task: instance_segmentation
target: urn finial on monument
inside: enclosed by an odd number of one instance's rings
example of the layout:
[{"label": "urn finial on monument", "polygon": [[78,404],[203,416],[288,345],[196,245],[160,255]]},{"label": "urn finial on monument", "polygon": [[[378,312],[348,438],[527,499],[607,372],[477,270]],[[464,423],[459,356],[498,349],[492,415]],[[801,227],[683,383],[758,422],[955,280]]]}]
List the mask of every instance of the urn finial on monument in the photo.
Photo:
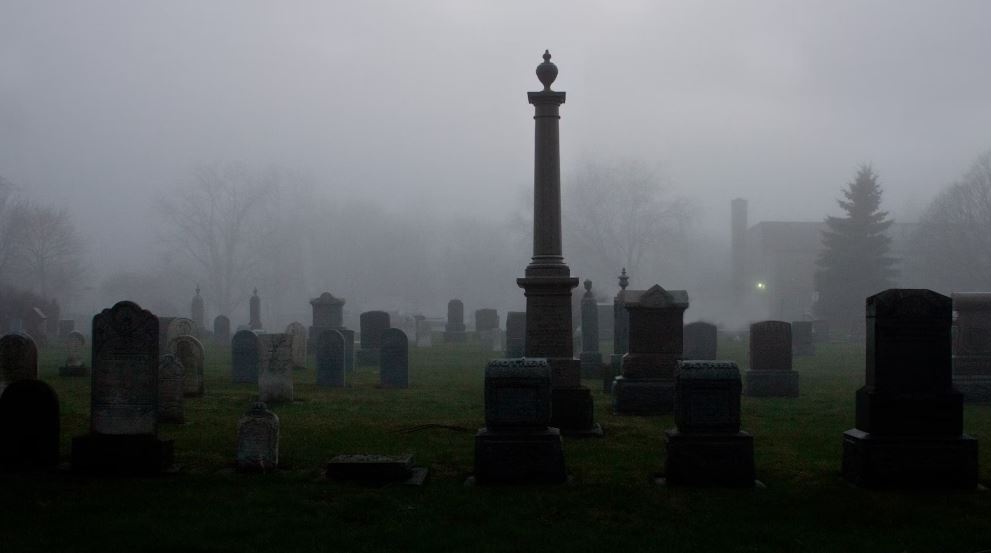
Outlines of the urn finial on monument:
[{"label": "urn finial on monument", "polygon": [[550,61],[551,57],[548,49],[543,55],[544,62],[538,65],[536,72],[539,80],[544,86],[544,91],[548,92],[552,91],[550,87],[556,78],[558,73],[558,70],[555,64]]}]

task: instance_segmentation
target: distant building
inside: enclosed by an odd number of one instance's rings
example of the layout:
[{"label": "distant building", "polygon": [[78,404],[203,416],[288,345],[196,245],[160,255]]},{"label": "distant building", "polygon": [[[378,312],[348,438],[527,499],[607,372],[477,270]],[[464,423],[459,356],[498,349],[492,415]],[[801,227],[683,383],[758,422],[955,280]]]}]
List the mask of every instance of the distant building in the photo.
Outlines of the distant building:
[{"label": "distant building", "polygon": [[[734,259],[742,259],[742,264],[734,263],[734,281],[746,283],[742,305],[751,319],[802,320],[813,318],[813,306],[815,301],[814,276],[817,269],[816,261],[822,248],[822,233],[826,227],[825,222],[760,222],[747,229],[742,241],[739,236],[733,239],[734,246],[743,247],[744,256],[734,252]],[[896,285],[905,286],[911,279],[912,244],[911,237],[918,224],[896,222],[888,229],[892,240],[890,254],[898,260]]]}]

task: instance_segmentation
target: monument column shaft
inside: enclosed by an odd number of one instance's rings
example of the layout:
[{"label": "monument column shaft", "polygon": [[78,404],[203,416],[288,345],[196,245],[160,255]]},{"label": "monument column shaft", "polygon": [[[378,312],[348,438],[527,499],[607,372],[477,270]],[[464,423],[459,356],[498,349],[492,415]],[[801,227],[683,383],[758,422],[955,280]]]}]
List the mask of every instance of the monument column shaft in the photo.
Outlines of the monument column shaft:
[{"label": "monument column shaft", "polygon": [[535,106],[534,221],[533,259],[535,263],[562,263],[562,236],[559,131],[559,104],[564,101],[564,93],[531,93],[530,100]]}]

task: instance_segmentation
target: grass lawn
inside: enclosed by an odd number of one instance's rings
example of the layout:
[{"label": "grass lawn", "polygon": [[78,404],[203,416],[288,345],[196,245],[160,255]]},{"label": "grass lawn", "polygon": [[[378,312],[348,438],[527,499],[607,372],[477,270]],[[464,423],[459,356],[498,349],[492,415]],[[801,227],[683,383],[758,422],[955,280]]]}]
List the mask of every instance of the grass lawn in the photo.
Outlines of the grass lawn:
[{"label": "grass lawn", "polygon": [[[280,472],[266,475],[243,475],[232,472],[237,419],[253,402],[255,386],[231,384],[229,352],[209,347],[205,397],[186,400],[186,425],[162,425],[161,435],[174,439],[180,473],[156,478],[86,478],[65,473],[35,476],[0,475],[0,553],[27,551],[299,551],[595,551],[657,551],[706,552],[763,551],[975,552],[991,548],[991,492],[873,492],[850,487],[840,478],[841,433],[854,425],[854,393],[864,380],[863,348],[846,345],[820,346],[816,357],[796,359],[795,368],[802,374],[800,399],[743,399],[743,427],[755,436],[757,473],[766,490],[666,489],[655,487],[650,476],[663,469],[663,430],[673,427],[673,418],[614,417],[598,380],[585,382],[594,392],[597,420],[605,427],[605,438],[564,441],[571,484],[555,487],[464,487],[473,462],[473,434],[483,420],[482,378],[485,361],[493,355],[470,345],[411,349],[410,390],[378,390],[376,368],[360,367],[352,389],[316,388],[313,368],[295,373],[298,402],[273,408],[281,420]],[[426,485],[371,487],[321,480],[321,464],[337,453],[414,453],[418,463],[431,469]],[[62,408],[62,455],[68,461],[70,439],[88,430],[89,378],[59,379],[59,352],[44,351],[40,375],[58,391]],[[966,406],[965,429],[981,441],[981,481],[987,483],[991,469],[991,406]],[[745,344],[720,343],[720,356],[746,366]],[[436,428],[404,433],[403,429],[431,423],[462,427],[464,431]]]}]

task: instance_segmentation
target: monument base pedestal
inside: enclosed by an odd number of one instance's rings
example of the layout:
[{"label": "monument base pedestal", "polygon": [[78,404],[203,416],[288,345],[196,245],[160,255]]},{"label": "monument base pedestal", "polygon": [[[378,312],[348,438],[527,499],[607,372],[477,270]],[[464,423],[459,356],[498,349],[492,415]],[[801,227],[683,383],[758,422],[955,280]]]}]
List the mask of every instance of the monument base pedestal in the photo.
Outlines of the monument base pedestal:
[{"label": "monument base pedestal", "polygon": [[585,387],[574,387],[572,388],[553,388],[551,392],[551,426],[559,429],[562,435],[574,437],[589,436],[602,436],[603,432],[600,425],[594,423],[594,407],[591,390]]},{"label": "monument base pedestal", "polygon": [[475,436],[474,477],[479,484],[496,483],[523,484],[558,484],[566,482],[567,478],[561,435],[557,428],[550,427],[531,431],[492,431],[487,428],[481,428]]},{"label": "monument base pedestal", "polygon": [[672,414],[674,410],[675,384],[673,380],[648,378],[634,379],[619,376],[614,379],[612,388],[614,413],[618,415],[663,415]]},{"label": "monument base pedestal", "polygon": [[965,402],[972,403],[991,403],[991,376],[953,376],[953,384],[956,389],[963,394]]},{"label": "monument base pedestal", "polygon": [[580,355],[580,369],[582,378],[595,378],[601,375],[602,362],[603,362],[601,353],[597,352],[582,352]]},{"label": "monument base pedestal", "polygon": [[72,438],[71,465],[74,472],[93,474],[132,475],[152,475],[159,474],[173,466],[174,460],[173,441],[160,439],[153,435],[106,435],[93,433]]},{"label": "monument base pedestal", "polygon": [[82,377],[89,376],[90,374],[89,368],[85,366],[63,366],[59,368],[59,377]]},{"label": "monument base pedestal", "polygon": [[845,479],[855,485],[868,488],[934,488],[975,489],[978,484],[978,444],[976,439],[966,434],[951,436],[880,436],[864,432],[855,428],[843,433],[842,473]]},{"label": "monument base pedestal", "polygon": [[443,334],[443,338],[445,343],[465,343],[467,340],[467,333],[464,331],[445,331]]},{"label": "monument base pedestal", "polygon": [[708,433],[683,433],[671,428],[665,432],[666,458],[665,463],[665,477],[667,485],[738,487],[753,487],[755,483],[755,471],[753,441],[752,435],[742,432],[726,434]]},{"label": "monument base pedestal", "polygon": [[375,349],[369,349],[367,350],[364,349],[355,351],[355,364],[361,366],[371,366],[378,365],[379,361],[379,350]]},{"label": "monument base pedestal", "polygon": [[744,395],[754,397],[799,397],[799,372],[792,370],[749,370],[745,372]]}]

